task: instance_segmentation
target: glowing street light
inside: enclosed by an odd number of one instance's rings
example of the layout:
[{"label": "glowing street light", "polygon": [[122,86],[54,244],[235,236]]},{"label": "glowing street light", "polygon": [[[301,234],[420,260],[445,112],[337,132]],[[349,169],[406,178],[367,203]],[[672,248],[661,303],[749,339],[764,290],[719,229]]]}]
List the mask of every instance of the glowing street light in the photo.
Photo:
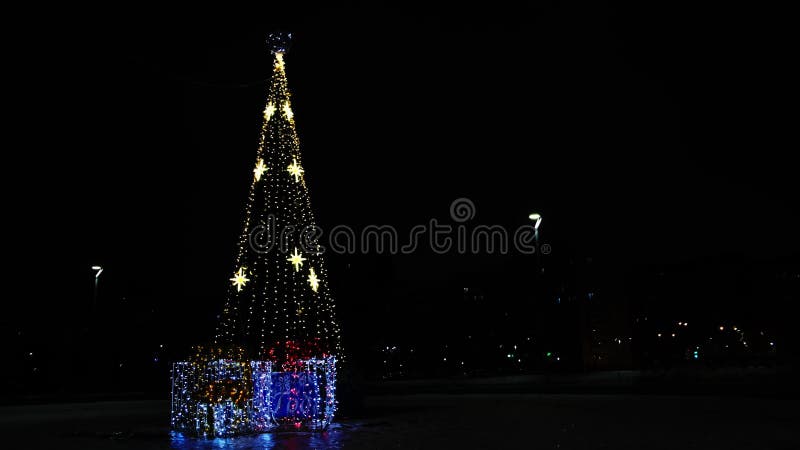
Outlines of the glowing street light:
[{"label": "glowing street light", "polygon": [[99,278],[103,270],[102,266],[94,265],[90,267],[95,273],[94,293],[93,298],[93,310],[96,308],[98,293]]},{"label": "glowing street light", "polygon": [[529,215],[529,219],[535,221],[534,227],[537,231],[542,221],[542,216],[537,213],[533,213]]},{"label": "glowing street light", "polygon": [[542,221],[542,216],[537,213],[533,213],[528,216],[530,220],[534,221],[534,227],[535,233],[534,235],[538,253],[539,247],[538,249],[539,244],[538,239],[538,231]]},{"label": "glowing street light", "polygon": [[539,244],[539,228],[541,224],[542,220],[541,214],[537,213],[532,213],[527,217],[534,222],[534,238],[536,250],[537,270],[538,273],[540,273],[544,270],[541,266],[541,248]]}]

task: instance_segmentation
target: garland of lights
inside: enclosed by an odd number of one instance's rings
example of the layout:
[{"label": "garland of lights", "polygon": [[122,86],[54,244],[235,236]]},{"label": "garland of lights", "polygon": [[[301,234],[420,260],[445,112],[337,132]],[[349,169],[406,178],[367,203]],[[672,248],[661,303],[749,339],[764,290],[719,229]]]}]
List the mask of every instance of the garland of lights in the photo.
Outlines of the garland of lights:
[{"label": "garland of lights", "polygon": [[[284,57],[289,35],[272,35],[273,69],[256,158],[233,273],[212,348],[198,347],[193,358],[173,365],[172,425],[174,429],[202,436],[229,436],[278,428],[301,429],[323,429],[329,424],[336,409],[335,393],[336,355],[341,355],[340,337],[333,299],[329,291],[324,261],[318,244],[301,245],[302,231],[317,228],[310,202],[286,77]],[[271,245],[265,250],[252,246],[251,235],[256,229],[280,235],[282,246]],[[283,245],[294,250],[291,254],[283,254]]]}]

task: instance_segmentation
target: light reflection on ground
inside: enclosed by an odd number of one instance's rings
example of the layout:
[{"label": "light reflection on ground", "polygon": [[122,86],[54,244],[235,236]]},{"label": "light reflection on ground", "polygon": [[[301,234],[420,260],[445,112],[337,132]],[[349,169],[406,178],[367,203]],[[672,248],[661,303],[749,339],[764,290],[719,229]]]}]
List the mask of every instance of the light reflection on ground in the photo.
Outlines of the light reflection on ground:
[{"label": "light reflection on ground", "polygon": [[177,450],[214,450],[218,449],[235,450],[256,448],[267,450],[279,448],[284,449],[313,449],[317,448],[336,449],[342,448],[343,441],[347,434],[346,429],[339,424],[334,423],[329,426],[327,430],[320,432],[298,432],[268,433],[232,438],[219,438],[209,439],[189,437],[177,432],[170,432],[170,448]]},{"label": "light reflection on ground", "polygon": [[672,450],[685,448],[734,450],[739,449],[800,448],[800,438],[794,424],[800,423],[800,412],[793,397],[622,395],[486,394],[440,395],[432,394],[368,397],[363,415],[357,419],[340,418],[324,432],[291,432],[255,435],[226,439],[198,439],[169,433],[169,403],[165,401],[131,401],[38,405],[0,406],[0,433],[3,449],[102,450],[194,450],[230,449],[305,450],[343,449],[349,450],[458,448],[463,449],[537,448],[542,449],[605,448],[619,450]]}]

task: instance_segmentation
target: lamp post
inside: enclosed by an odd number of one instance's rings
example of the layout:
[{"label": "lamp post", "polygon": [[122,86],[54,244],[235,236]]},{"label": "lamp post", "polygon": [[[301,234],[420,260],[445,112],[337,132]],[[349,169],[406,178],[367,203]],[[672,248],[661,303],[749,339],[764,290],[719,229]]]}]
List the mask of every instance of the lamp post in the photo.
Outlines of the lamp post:
[{"label": "lamp post", "polygon": [[96,308],[98,293],[99,278],[103,270],[102,266],[95,265],[90,268],[95,272],[94,291],[92,308],[93,312]]},{"label": "lamp post", "polygon": [[[536,259],[536,271],[534,277],[534,299],[532,307],[534,312],[535,322],[535,333],[538,345],[544,344],[548,347],[550,344],[548,338],[546,314],[545,316],[543,306],[541,300],[544,290],[541,282],[542,280],[541,273],[542,275],[539,236],[539,228],[542,222],[542,216],[538,213],[532,213],[527,217],[533,222]],[[546,376],[549,380],[549,374],[550,352],[547,352],[546,358],[543,362]]]},{"label": "lamp post", "polygon": [[529,215],[529,219],[535,222],[534,224],[535,236],[534,235],[537,248],[537,252],[538,250],[538,231],[542,221],[542,216],[537,213],[533,213]]},{"label": "lamp post", "polygon": [[539,239],[539,228],[542,222],[542,218],[541,214],[537,213],[533,213],[528,216],[530,220],[534,221],[534,230],[535,250],[537,254],[537,277],[541,270],[541,261]]}]

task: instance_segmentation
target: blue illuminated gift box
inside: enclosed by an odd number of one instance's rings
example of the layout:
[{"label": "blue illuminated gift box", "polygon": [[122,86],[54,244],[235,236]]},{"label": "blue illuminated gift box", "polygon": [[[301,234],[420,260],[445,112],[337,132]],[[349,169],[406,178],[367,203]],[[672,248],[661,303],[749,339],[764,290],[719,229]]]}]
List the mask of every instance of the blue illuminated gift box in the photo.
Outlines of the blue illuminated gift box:
[{"label": "blue illuminated gift box", "polygon": [[321,358],[314,358],[295,362],[285,366],[282,371],[276,371],[271,374],[270,400],[272,417],[278,429],[293,429],[318,430],[326,428],[332,420],[337,406],[335,397],[336,361],[333,355]]}]

